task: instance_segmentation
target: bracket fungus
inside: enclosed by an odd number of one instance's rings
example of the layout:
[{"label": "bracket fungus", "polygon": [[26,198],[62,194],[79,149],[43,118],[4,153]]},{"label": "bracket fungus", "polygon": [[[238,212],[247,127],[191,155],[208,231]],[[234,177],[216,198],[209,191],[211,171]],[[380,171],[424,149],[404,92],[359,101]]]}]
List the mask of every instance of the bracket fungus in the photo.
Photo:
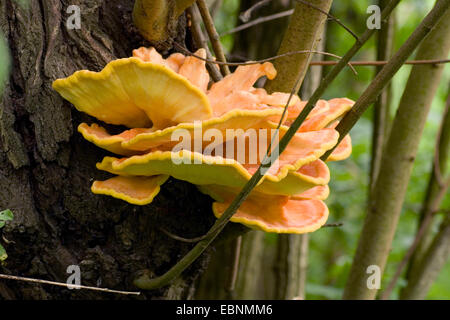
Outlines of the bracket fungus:
[{"label": "bracket fungus", "polygon": [[[289,100],[289,94],[277,92],[270,94],[263,89],[253,87],[260,77],[276,78],[276,71],[271,63],[240,66],[221,81],[211,84],[204,60],[176,53],[165,59],[153,48],[141,48],[133,51],[133,57],[111,61],[101,72],[79,71],[65,79],[57,79],[52,87],[77,108],[105,123],[129,127],[120,134],[111,134],[99,124],[80,123],[78,130],[86,140],[120,157],[106,156],[96,167],[115,176],[105,181],[95,181],[91,189],[93,193],[108,195],[138,205],[150,204],[169,176],[195,184],[200,191],[211,196],[215,201],[212,209],[217,218],[222,214],[238,192],[249,180],[261,163],[271,142],[281,139],[306,104],[296,94]],[[230,220],[268,232],[287,233],[302,233],[315,231],[327,221],[328,209],[323,201],[328,197],[330,174],[328,166],[319,158],[338,143],[339,134],[334,128],[345,113],[351,109],[353,101],[343,98],[319,101],[286,148],[271,165],[260,182]],[[343,160],[351,154],[351,141],[348,135],[334,151],[328,160]],[[195,56],[206,57],[206,52],[200,48]],[[275,130],[281,120],[279,132]]]}]

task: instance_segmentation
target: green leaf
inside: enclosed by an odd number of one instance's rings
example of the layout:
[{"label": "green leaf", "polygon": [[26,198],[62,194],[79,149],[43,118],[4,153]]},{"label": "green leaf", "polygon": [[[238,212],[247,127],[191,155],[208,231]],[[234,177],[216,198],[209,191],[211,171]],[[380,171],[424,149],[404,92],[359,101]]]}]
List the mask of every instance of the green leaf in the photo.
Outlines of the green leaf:
[{"label": "green leaf", "polygon": [[2,261],[6,260],[8,256],[5,249],[4,248],[0,243],[0,261]]},{"label": "green leaf", "polygon": [[7,209],[3,211],[0,211],[0,221],[9,221],[13,220],[14,216],[11,210],[9,209]]}]

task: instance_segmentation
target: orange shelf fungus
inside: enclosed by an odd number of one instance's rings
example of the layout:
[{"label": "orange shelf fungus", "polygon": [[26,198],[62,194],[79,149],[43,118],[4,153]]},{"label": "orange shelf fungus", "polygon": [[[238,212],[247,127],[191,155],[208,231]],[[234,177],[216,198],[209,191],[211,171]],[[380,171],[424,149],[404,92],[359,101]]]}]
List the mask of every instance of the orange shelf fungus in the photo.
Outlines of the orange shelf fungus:
[{"label": "orange shelf fungus", "polygon": [[[145,205],[151,202],[169,176],[195,184],[201,192],[208,194],[214,199],[213,212],[218,218],[259,167],[272,140],[278,142],[307,103],[294,94],[284,114],[284,110],[290,94],[277,92],[269,94],[263,89],[253,87],[260,77],[275,78],[276,71],[271,63],[241,66],[221,81],[211,84],[204,60],[176,53],[165,59],[153,48],[141,48],[133,51],[133,57],[111,61],[101,72],[79,71],[65,79],[56,80],[52,87],[79,110],[109,124],[127,126],[126,130],[118,134],[111,134],[98,123],[81,123],[78,128],[84,139],[120,157],[106,156],[96,167],[115,176],[105,181],[95,181],[91,189],[93,193],[107,195],[138,205]],[[328,209],[323,201],[328,197],[330,174],[327,164],[319,158],[337,144],[339,135],[335,128],[339,121],[352,107],[353,101],[343,98],[319,101],[286,148],[271,165],[259,183],[231,220],[266,232],[289,233],[313,232],[327,221]],[[351,155],[351,139],[347,135],[327,161],[343,160]],[[205,58],[206,52],[201,48],[195,55]],[[277,135],[275,130],[280,120],[282,124]],[[277,150],[272,148],[270,155],[276,154]]]}]

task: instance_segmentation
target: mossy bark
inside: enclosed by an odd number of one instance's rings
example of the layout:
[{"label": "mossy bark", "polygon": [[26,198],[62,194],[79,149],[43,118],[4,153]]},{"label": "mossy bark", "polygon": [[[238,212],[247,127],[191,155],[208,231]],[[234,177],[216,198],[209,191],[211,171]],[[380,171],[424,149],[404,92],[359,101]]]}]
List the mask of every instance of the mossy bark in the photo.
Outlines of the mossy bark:
[{"label": "mossy bark", "polygon": [[[162,274],[193,246],[176,241],[161,233],[159,226],[184,237],[193,237],[203,235],[214,222],[209,198],[200,194],[193,185],[171,179],[162,188],[160,193],[151,205],[139,207],[108,197],[91,194],[90,187],[93,179],[104,179],[108,176],[94,167],[107,153],[87,142],[75,130],[80,121],[93,122],[92,118],[78,112],[51,89],[51,81],[69,75],[79,69],[101,70],[110,60],[129,56],[133,49],[145,44],[132,25],[132,2],[121,0],[104,1],[100,0],[31,0],[29,10],[23,9],[11,0],[0,1],[0,27],[7,37],[13,59],[12,74],[0,102],[0,208],[14,211],[15,219],[3,229],[3,236],[11,242],[5,245],[9,257],[0,268],[1,273],[65,282],[69,275],[65,272],[69,265],[80,265],[82,284],[122,290],[137,290],[132,285],[134,273],[141,269],[149,269],[156,274]],[[128,297],[83,290],[69,290],[63,288],[3,280],[0,289],[0,299],[120,299]],[[142,294],[139,298],[191,298],[195,288],[195,280],[205,265],[205,258],[201,258],[171,286]],[[66,26],[68,5],[79,5],[81,9],[81,30],[68,30]],[[181,22],[174,41],[183,42],[184,32]]]}]

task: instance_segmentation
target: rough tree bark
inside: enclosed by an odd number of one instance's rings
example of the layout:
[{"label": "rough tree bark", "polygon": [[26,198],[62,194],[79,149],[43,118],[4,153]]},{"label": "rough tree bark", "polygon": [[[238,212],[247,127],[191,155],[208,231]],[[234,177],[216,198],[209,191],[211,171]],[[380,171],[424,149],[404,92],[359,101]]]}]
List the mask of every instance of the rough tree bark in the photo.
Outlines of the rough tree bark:
[{"label": "rough tree bark", "polygon": [[[131,285],[135,271],[146,268],[160,275],[187,252],[192,245],[173,240],[160,231],[160,226],[184,237],[197,237],[208,230],[214,220],[211,210],[211,200],[197,191],[192,185],[171,179],[162,188],[161,192],[152,204],[144,207],[133,206],[113,198],[90,194],[92,179],[104,179],[107,175],[95,169],[95,165],[106,153],[82,139],[75,129],[80,121],[92,122],[92,118],[78,112],[51,89],[52,80],[70,75],[78,69],[99,70],[113,59],[129,56],[132,49],[144,44],[131,25],[131,12],[133,1],[117,0],[31,0],[29,10],[22,9],[13,0],[1,0],[0,5],[0,27],[7,37],[13,59],[12,75],[0,102],[0,208],[14,211],[15,219],[4,228],[3,236],[11,242],[5,246],[9,257],[0,270],[4,273],[65,282],[68,276],[66,270],[69,265],[80,265],[82,284],[124,290],[137,290]],[[111,294],[0,280],[0,299],[115,299],[124,297]],[[170,287],[145,293],[139,298],[189,298],[193,295],[196,279],[205,265],[206,257],[200,259]],[[69,5],[80,5],[82,24],[80,30],[69,30],[65,27],[68,16],[66,12]],[[177,42],[184,38],[183,23],[180,23]]]}]

